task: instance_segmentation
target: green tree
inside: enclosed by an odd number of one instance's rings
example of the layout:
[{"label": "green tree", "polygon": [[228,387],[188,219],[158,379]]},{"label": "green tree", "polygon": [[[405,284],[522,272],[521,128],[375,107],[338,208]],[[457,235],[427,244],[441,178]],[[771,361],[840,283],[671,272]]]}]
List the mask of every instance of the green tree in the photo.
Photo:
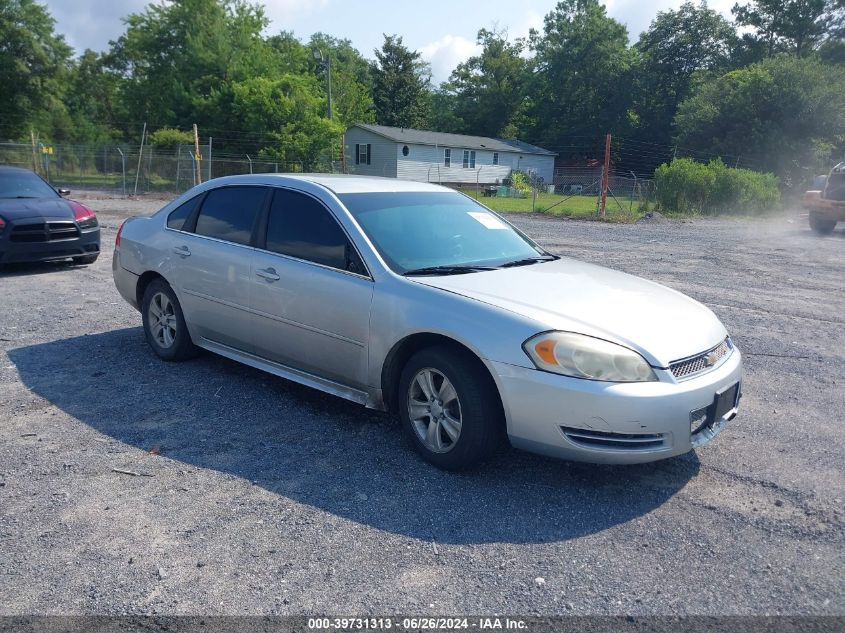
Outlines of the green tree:
[{"label": "green tree", "polygon": [[724,69],[730,65],[732,52],[738,42],[735,27],[718,13],[708,8],[704,2],[697,6],[687,1],[677,9],[658,12],[647,31],[642,33],[635,47],[637,54],[634,109],[639,125],[639,134],[656,143],[668,144],[672,134],[672,123],[678,106],[689,94],[695,76]]},{"label": "green tree", "polygon": [[528,103],[528,85],[531,79],[531,62],[522,56],[526,44],[523,40],[509,41],[506,32],[482,29],[477,34],[477,42],[482,48],[481,53],[458,65],[452,73],[448,87],[456,96],[454,115],[463,121],[465,133],[497,137],[502,136],[513,137],[518,136],[524,127]]},{"label": "green tree", "polygon": [[466,133],[467,128],[466,124],[458,114],[459,104],[459,98],[454,92],[450,90],[448,84],[444,83],[430,94],[429,100],[430,106],[428,125],[432,130],[450,133]]},{"label": "green tree", "polygon": [[282,31],[266,39],[267,43],[273,51],[276,58],[276,65],[279,72],[287,72],[297,74],[302,74],[308,72],[313,72],[314,65],[312,51],[296,37],[292,31]]},{"label": "green tree", "polygon": [[845,145],[845,68],[827,65],[816,59],[777,56],[704,82],[679,108],[675,121],[679,145],[717,156],[740,156],[751,164],[780,176],[784,186],[799,188],[835,155],[839,155]]},{"label": "green tree", "polygon": [[234,112],[245,125],[252,129],[269,130],[268,136],[273,142],[262,149],[261,155],[270,159],[289,162],[301,162],[306,171],[313,169],[322,154],[334,146],[340,151],[340,143],[343,127],[338,121],[331,121],[323,115],[325,102],[312,76],[285,74],[276,78],[254,77],[234,85]]},{"label": "green tree", "polygon": [[121,78],[109,70],[107,56],[88,49],[72,65],[64,101],[73,123],[69,139],[81,143],[100,142],[104,143],[122,137],[120,128],[125,117],[120,101]]},{"label": "green tree", "polygon": [[[333,103],[334,116],[345,126],[358,122],[370,123],[375,121],[375,111],[372,94],[372,77],[370,64],[351,43],[349,39],[339,39],[323,33],[316,33],[311,36],[308,46],[312,51],[318,51],[325,57],[331,60]],[[321,81],[325,82],[325,71],[314,64],[315,71],[319,74]]]},{"label": "green tree", "polygon": [[154,125],[173,125],[184,128],[194,123],[211,130],[243,129],[233,114],[234,84],[251,77],[267,75],[279,65],[279,57],[260,35],[268,22],[261,7],[238,0],[175,0],[164,4],[151,4],[141,13],[131,14],[126,18],[127,30],[114,44],[111,57],[126,79],[123,95],[128,117],[139,124],[145,120]]},{"label": "green tree", "polygon": [[68,75],[72,50],[65,42],[63,36],[54,32],[55,21],[45,7],[32,0],[0,0],[0,137],[19,138],[26,136],[30,125],[38,128],[42,135],[54,136],[56,130],[69,126],[69,118],[62,101],[65,90],[65,80]]},{"label": "green tree", "polygon": [[421,54],[404,46],[401,36],[393,36],[384,35],[385,40],[381,48],[374,51],[377,59],[372,68],[373,82],[373,98],[376,115],[376,120],[379,124],[399,127],[418,128],[426,126],[430,101],[429,95],[430,77],[427,66],[421,59]]},{"label": "green tree", "polygon": [[628,45],[628,34],[625,26],[607,15],[606,8],[597,0],[563,0],[546,16],[542,34],[532,31],[531,46],[536,54],[536,80],[533,87],[536,105],[534,109],[538,124],[533,136],[535,140],[553,146],[564,143],[566,138],[573,135],[598,137],[609,131],[618,131],[626,125],[630,98],[630,73],[634,56]]},{"label": "green tree", "polygon": [[163,149],[175,149],[180,145],[193,145],[194,141],[192,132],[165,127],[157,130],[150,135],[149,142],[152,147]]},{"label": "green tree", "polygon": [[306,45],[289,32],[284,31],[272,37],[267,41],[279,57],[279,70],[298,75],[312,75],[323,91],[327,91],[326,70],[317,57],[321,56],[331,61],[332,75],[333,116],[346,126],[356,122],[374,122],[374,108],[372,98],[372,78],[370,72],[370,63],[354,48],[349,40],[336,38],[322,33],[314,33]]},{"label": "green tree", "polygon": [[752,0],[752,2],[744,5],[737,4],[731,9],[738,25],[754,28],[754,35],[746,39],[752,46],[756,43],[768,57],[783,50],[800,57],[805,55],[822,43],[841,22],[843,7],[841,0]]}]

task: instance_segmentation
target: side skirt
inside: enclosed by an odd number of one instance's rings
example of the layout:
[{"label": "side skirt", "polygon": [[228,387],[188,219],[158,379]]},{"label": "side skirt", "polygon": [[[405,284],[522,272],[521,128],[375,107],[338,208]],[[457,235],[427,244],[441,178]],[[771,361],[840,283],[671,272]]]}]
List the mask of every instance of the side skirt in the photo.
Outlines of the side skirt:
[{"label": "side skirt", "polygon": [[331,394],[374,409],[383,409],[379,398],[366,392],[299,370],[253,355],[205,338],[201,338],[195,343],[200,347],[230,359],[294,382]]}]

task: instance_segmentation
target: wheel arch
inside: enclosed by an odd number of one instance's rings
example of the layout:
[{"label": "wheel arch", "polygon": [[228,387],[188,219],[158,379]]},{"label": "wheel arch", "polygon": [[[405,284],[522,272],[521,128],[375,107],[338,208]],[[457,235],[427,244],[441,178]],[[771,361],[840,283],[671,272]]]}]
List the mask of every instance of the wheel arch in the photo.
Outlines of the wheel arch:
[{"label": "wheel arch", "polygon": [[388,353],[383,364],[381,374],[381,383],[384,405],[387,410],[393,412],[398,411],[398,387],[402,371],[410,358],[417,352],[427,348],[439,346],[447,346],[463,354],[473,362],[490,382],[493,387],[498,398],[499,404],[504,409],[498,384],[488,366],[474,350],[465,344],[451,337],[441,334],[430,332],[418,332],[407,336],[395,343]]},{"label": "wheel arch", "polygon": [[143,298],[147,287],[156,279],[160,279],[166,283],[172,288],[172,286],[164,276],[155,271],[147,271],[140,275],[136,284],[136,300],[140,310],[143,303]]}]

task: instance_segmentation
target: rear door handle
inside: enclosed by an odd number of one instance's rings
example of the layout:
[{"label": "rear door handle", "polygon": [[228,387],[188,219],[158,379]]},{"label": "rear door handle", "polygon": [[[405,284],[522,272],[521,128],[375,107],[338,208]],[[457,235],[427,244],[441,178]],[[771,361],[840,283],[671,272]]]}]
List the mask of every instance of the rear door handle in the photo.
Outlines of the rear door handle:
[{"label": "rear door handle", "polygon": [[268,268],[266,269],[262,269],[256,270],[256,275],[265,279],[269,281],[276,281],[280,279],[280,276],[276,272],[274,268]]},{"label": "rear door handle", "polygon": [[177,246],[173,248],[174,253],[183,257],[187,257],[191,255],[190,249],[186,246]]}]

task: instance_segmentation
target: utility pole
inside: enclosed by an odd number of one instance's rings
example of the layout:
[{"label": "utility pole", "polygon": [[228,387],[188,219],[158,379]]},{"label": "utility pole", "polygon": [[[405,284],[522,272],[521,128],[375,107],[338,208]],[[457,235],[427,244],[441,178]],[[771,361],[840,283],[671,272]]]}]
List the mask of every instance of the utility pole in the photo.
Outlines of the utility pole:
[{"label": "utility pole", "polygon": [[136,176],[133,196],[137,196],[138,181],[140,173],[142,156],[144,143],[146,134],[147,123],[144,121],[141,142],[139,150],[139,155],[138,164],[136,172]]},{"label": "utility pole", "polygon": [[327,76],[328,115],[328,119],[332,120],[333,116],[332,97],[331,74],[331,60],[328,56],[324,58],[321,49],[314,49],[313,54],[314,58],[319,66],[326,72]]},{"label": "utility pole", "polygon": [[36,137],[33,129],[31,129],[31,145],[32,149],[33,171],[38,172],[38,167],[37,148]]},{"label": "utility pole", "polygon": [[115,147],[121,157],[122,167],[122,194],[125,199],[126,195],[126,158],[120,147]]},{"label": "utility pole", "polygon": [[328,110],[329,120],[333,120],[333,112],[332,89],[331,64],[331,58],[327,56],[326,61],[326,68],[328,88]]},{"label": "utility pole", "polygon": [[193,124],[194,149],[195,161],[196,180],[196,184],[202,183],[201,162],[201,157],[199,145],[198,129],[197,124]]},{"label": "utility pole", "polygon": [[209,140],[209,151],[208,174],[208,180],[212,180],[212,155],[213,139],[210,135]]},{"label": "utility pole", "polygon": [[[314,58],[322,69],[326,72],[327,78],[328,117],[331,122],[333,118],[332,85],[331,80],[331,59],[329,55],[324,58],[321,49],[315,49],[313,52]],[[334,171],[333,148],[330,149],[329,158],[330,168],[332,172]],[[345,154],[345,150],[342,146],[343,153]]]},{"label": "utility pole", "polygon": [[631,171],[630,172],[634,179],[634,183],[630,198],[629,213],[633,212],[632,211],[633,199],[637,192],[637,176],[635,172]]},{"label": "utility pole", "polygon": [[602,179],[602,185],[600,209],[600,216],[603,220],[605,217],[607,192],[609,184],[610,150],[611,150],[611,134],[607,133],[606,138],[604,164]]}]

